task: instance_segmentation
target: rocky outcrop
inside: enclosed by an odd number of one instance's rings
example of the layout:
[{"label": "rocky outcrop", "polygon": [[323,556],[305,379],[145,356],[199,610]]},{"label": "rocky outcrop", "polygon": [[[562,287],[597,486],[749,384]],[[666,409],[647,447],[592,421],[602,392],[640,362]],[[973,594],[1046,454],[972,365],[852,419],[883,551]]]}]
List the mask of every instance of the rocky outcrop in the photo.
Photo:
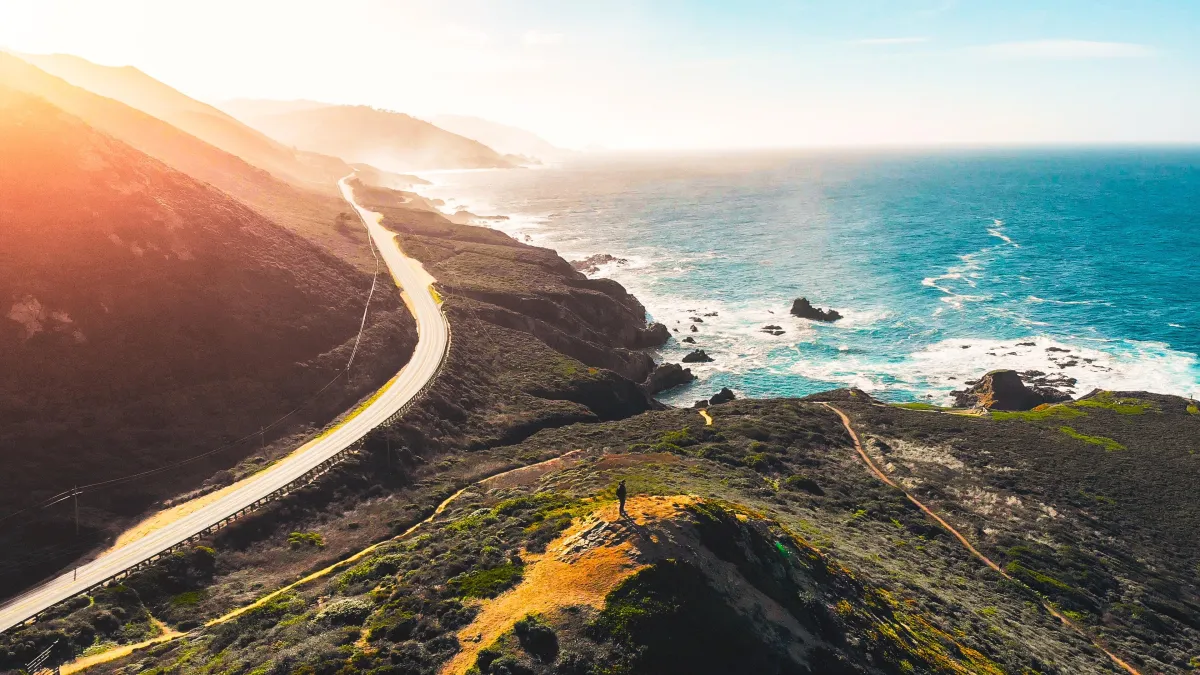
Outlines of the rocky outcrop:
[{"label": "rocky outcrop", "polygon": [[776,336],[784,334],[785,331],[778,325],[771,324],[765,326],[760,330],[763,332],[768,333]]},{"label": "rocky outcrop", "polygon": [[649,348],[661,346],[667,342],[670,338],[670,331],[664,324],[655,322],[650,324],[647,328],[638,335],[635,343],[637,348]]},{"label": "rocky outcrop", "polygon": [[616,263],[620,265],[629,263],[627,259],[616,257],[606,253],[601,253],[590,256],[584,260],[571,261],[571,266],[578,271],[589,275],[598,273],[600,265]]},{"label": "rocky outcrop", "polygon": [[719,392],[709,399],[709,403],[712,405],[716,405],[732,401],[736,399],[735,394],[728,388],[722,388]]},{"label": "rocky outcrop", "polygon": [[794,300],[790,313],[795,316],[806,319],[825,322],[832,322],[843,318],[841,314],[833,309],[826,310],[813,306],[807,298],[802,297]]},{"label": "rocky outcrop", "polygon": [[1052,395],[1027,387],[1017,372],[1012,370],[996,370],[988,373],[967,389],[952,392],[957,407],[970,408],[980,407],[1000,411],[1019,411],[1030,410],[1041,404],[1055,402],[1062,400],[1063,393],[1051,389]]},{"label": "rocky outcrop", "polygon": [[658,366],[641,385],[642,389],[650,396],[691,382],[698,378],[690,370],[674,363],[666,363]]},{"label": "rocky outcrop", "polygon": [[714,359],[708,355],[703,349],[697,349],[682,358],[683,363],[695,363],[712,362]]},{"label": "rocky outcrop", "polygon": [[1065,391],[1075,388],[1078,379],[1059,374],[1055,375],[1036,370],[1029,370],[1020,373],[1021,378],[1031,390],[1043,397],[1045,403],[1058,403],[1072,400],[1071,395]]}]

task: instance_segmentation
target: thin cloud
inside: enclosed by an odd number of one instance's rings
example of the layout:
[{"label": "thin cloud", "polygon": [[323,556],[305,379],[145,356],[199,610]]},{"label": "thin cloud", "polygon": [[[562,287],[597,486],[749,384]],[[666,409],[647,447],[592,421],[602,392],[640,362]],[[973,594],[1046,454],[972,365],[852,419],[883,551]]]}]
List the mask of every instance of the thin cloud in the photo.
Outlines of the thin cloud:
[{"label": "thin cloud", "polygon": [[926,37],[896,37],[874,38],[869,38],[853,40],[852,44],[868,46],[913,44],[924,43],[930,40]]},{"label": "thin cloud", "polygon": [[529,30],[522,36],[522,41],[525,45],[532,46],[552,46],[561,44],[564,36],[560,33],[552,33],[535,30]]},{"label": "thin cloud", "polygon": [[1000,43],[977,47],[976,51],[985,55],[1005,59],[1054,59],[1061,60],[1143,58],[1152,56],[1158,53],[1152,48],[1143,44],[1065,39],[1053,39],[1031,41]]}]

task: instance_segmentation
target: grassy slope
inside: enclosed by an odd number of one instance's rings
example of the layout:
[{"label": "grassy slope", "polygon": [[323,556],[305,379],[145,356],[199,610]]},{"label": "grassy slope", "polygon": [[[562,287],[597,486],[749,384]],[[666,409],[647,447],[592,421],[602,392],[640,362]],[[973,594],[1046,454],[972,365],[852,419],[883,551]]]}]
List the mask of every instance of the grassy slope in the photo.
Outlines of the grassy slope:
[{"label": "grassy slope", "polygon": [[1200,513],[1195,497],[1195,482],[1200,472],[1200,424],[1182,399],[1138,392],[1102,393],[1082,401],[1025,413],[993,414],[991,419],[929,414],[853,404],[846,410],[873,440],[867,444],[924,498],[939,506],[967,531],[973,531],[985,553],[1045,595],[1150,672],[1175,672],[1200,652],[1200,596],[1195,592],[1200,575]]},{"label": "grassy slope", "polygon": [[[4,186],[0,225],[6,236],[0,267],[0,368],[0,446],[5,470],[0,477],[0,509],[4,514],[65,489],[160,466],[205,451],[253,431],[304,402],[343,368],[358,330],[371,277],[207,185],[183,175],[39,99],[0,86],[0,185]],[[178,472],[89,494],[82,498],[83,534],[75,539],[68,509],[60,507],[7,522],[3,530],[3,592],[50,573],[157,499],[197,486],[202,479],[259,449],[257,438]],[[265,440],[308,423],[323,424],[399,370],[415,342],[415,328],[395,293],[379,292],[359,357],[359,377],[339,383]]]}]

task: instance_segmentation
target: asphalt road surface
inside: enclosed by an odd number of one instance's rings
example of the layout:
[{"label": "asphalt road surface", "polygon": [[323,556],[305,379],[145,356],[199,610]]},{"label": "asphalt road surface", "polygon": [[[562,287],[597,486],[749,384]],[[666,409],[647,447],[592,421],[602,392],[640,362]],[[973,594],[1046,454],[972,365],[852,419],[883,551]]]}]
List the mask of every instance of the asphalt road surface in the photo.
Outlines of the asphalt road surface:
[{"label": "asphalt road surface", "polygon": [[430,290],[431,277],[415,262],[405,257],[395,241],[394,235],[381,227],[379,214],[364,209],[355,202],[346,178],[339,184],[346,199],[354,205],[415,316],[419,338],[411,360],[378,398],[346,423],[261,472],[241,482],[238,487],[219,499],[147,535],[20,595],[0,607],[0,631],[4,631],[67,599],[79,594],[148,559],[202,532],[287,485],[355,443],[417,396],[434,377],[448,350],[450,335],[448,324]]}]

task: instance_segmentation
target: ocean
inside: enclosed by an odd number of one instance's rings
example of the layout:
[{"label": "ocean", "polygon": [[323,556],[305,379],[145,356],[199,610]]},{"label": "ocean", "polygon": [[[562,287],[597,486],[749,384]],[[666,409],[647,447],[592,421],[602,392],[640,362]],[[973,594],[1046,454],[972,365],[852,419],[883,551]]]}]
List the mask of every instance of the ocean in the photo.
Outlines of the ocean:
[{"label": "ocean", "polygon": [[[991,369],[1009,368],[1074,379],[1067,391],[1077,396],[1098,387],[1196,396],[1200,385],[1200,149],[1034,149],[904,152],[829,151],[589,158],[546,168],[428,173],[422,194],[446,200],[446,209],[509,217],[491,224],[522,241],[555,249],[569,261],[604,252],[620,258],[593,273],[620,282],[641,300],[652,318],[679,332],[656,356],[676,362],[694,348],[704,349],[715,361],[691,366],[699,381],[660,395],[667,404],[688,405],[725,387],[748,397],[797,396],[852,384],[886,400],[949,403],[951,391]],[[844,319],[827,325],[789,316],[790,305],[797,296],[844,314]],[[780,325],[783,334],[763,332],[766,325]]]}]

